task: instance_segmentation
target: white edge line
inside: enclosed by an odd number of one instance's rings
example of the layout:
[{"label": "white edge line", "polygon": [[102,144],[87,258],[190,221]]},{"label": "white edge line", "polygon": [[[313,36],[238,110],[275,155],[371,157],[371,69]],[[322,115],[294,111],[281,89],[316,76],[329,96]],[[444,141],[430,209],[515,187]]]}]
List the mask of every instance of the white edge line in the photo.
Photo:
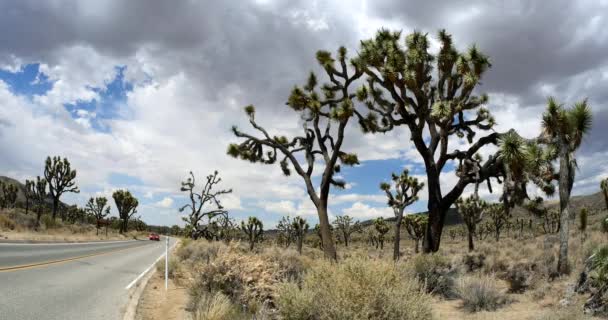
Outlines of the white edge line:
[{"label": "white edge line", "polygon": [[[139,280],[153,268],[159,260],[165,256],[165,253],[163,253],[145,270],[140,274],[130,283],[124,288],[127,290],[129,290],[133,285],[137,283],[138,279]],[[177,240],[173,245],[169,250],[172,250],[175,246],[177,244]]]}]

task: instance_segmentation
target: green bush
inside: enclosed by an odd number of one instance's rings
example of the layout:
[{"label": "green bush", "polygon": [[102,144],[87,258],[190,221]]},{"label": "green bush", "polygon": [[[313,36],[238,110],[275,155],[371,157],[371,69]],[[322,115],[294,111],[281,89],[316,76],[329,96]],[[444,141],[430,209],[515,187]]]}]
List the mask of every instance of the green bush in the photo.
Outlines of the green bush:
[{"label": "green bush", "polygon": [[51,215],[46,214],[41,216],[41,222],[45,227],[47,229],[53,229],[59,227],[59,223],[54,219],[53,219]]},{"label": "green bush", "polygon": [[448,298],[453,296],[454,292],[454,278],[456,271],[446,259],[439,255],[435,254],[424,254],[415,256],[406,266],[406,269],[413,273],[413,276],[417,279],[421,289],[425,290],[428,293],[440,295]]},{"label": "green bush", "polygon": [[489,311],[493,311],[503,305],[507,302],[505,295],[497,288],[496,281],[489,276],[474,276],[461,278],[458,283],[457,288],[458,297],[462,299],[464,308],[471,312],[475,312],[484,310]]},{"label": "green bush", "polygon": [[427,296],[419,291],[416,282],[399,271],[394,264],[381,261],[353,258],[341,262],[337,264],[325,261],[320,262],[311,268],[303,277],[301,287],[294,283],[285,283],[279,286],[276,298],[276,303],[279,314],[283,319],[296,320],[351,320],[384,319],[388,320],[407,319],[431,319],[431,311]]},{"label": "green bush", "polygon": [[[174,279],[176,274],[178,273],[180,267],[179,262],[175,259],[170,258],[169,261],[169,270],[168,275],[170,279]],[[158,261],[156,265],[158,271],[160,275],[164,277],[165,271],[165,259],[163,258]]]}]

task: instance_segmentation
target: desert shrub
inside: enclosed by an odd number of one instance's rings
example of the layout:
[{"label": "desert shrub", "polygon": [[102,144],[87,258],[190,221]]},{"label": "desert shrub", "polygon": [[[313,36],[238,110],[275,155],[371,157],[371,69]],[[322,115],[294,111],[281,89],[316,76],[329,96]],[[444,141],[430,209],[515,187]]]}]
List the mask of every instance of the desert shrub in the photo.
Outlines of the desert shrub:
[{"label": "desert shrub", "polygon": [[[170,257],[169,262],[169,266],[168,275],[170,279],[175,279],[176,274],[178,274],[180,266],[178,261],[175,259],[171,259]],[[164,258],[159,260],[156,264],[157,271],[164,277],[165,271],[165,260]]]},{"label": "desert shrub", "polygon": [[471,312],[475,312],[484,310],[489,311],[493,311],[506,303],[506,297],[498,288],[495,280],[491,277],[486,275],[480,276],[469,276],[461,278],[458,282],[457,289],[458,298],[462,299],[464,308]]},{"label": "desert shrub", "polygon": [[206,240],[188,240],[180,246],[176,252],[177,257],[181,260],[189,260],[192,262],[202,262],[209,263],[218,256],[218,252],[223,248],[227,246],[220,242],[210,242]]},{"label": "desert shrub", "polygon": [[41,216],[41,222],[45,227],[47,229],[52,229],[57,228],[60,226],[58,222],[54,219],[53,219],[51,215],[46,214]]},{"label": "desert shrub", "polygon": [[484,263],[486,259],[486,255],[482,253],[468,253],[463,256],[462,260],[463,264],[465,267],[467,272],[473,272],[480,269],[484,267]]},{"label": "desert shrub", "polygon": [[506,274],[504,278],[509,285],[509,291],[515,293],[521,293],[528,289],[532,284],[535,275],[535,271],[537,268],[536,264],[532,263],[517,263],[510,267]]},{"label": "desert shrub", "polygon": [[358,258],[352,258],[341,262],[337,265],[327,261],[321,261],[312,267],[304,276],[300,287],[292,282],[279,285],[276,302],[279,314],[285,319],[296,320],[305,320],[310,319],[327,320],[408,319],[431,319],[431,312],[426,295],[420,292],[416,281],[403,274],[391,263],[383,261]]},{"label": "desert shrub", "polygon": [[197,297],[196,301],[192,307],[193,320],[216,320],[239,319],[246,319],[240,315],[239,308],[231,302],[227,296],[218,292],[213,294],[205,293]]},{"label": "desert shrub", "polygon": [[205,290],[208,292],[214,292],[218,291],[223,293],[239,304],[251,307],[272,303],[274,296],[275,285],[280,282],[284,275],[284,270],[280,270],[280,265],[275,261],[269,261],[258,255],[245,253],[235,244],[218,249],[216,258],[209,263],[203,264],[199,264],[195,272],[198,276],[196,282],[193,286],[195,287],[194,291],[201,290]]},{"label": "desert shrub", "polygon": [[445,297],[449,297],[453,296],[455,270],[447,260],[441,256],[436,254],[416,255],[406,266],[418,281],[420,288],[424,289],[427,293],[437,294]]},{"label": "desert shrub", "polygon": [[262,256],[266,261],[270,261],[278,264],[278,267],[281,271],[282,280],[300,282],[304,273],[312,264],[312,260],[305,256],[300,255],[294,250],[281,250],[275,247],[273,247],[263,252]]},{"label": "desert shrub", "polygon": [[14,221],[17,226],[17,230],[20,227],[27,229],[34,229],[36,226],[36,220],[35,215],[31,213],[28,215],[19,210],[10,210],[12,211],[8,211],[8,217],[12,220]]},{"label": "desert shrub", "polygon": [[0,229],[7,230],[14,230],[16,227],[16,223],[10,218],[6,215],[4,214],[0,214]]}]

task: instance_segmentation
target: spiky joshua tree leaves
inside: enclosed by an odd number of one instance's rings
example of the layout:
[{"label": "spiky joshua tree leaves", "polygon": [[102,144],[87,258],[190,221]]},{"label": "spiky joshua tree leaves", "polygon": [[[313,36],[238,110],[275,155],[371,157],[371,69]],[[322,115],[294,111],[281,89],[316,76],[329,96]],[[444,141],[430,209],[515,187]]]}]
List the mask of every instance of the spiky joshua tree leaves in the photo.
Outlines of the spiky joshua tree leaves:
[{"label": "spiky joshua tree leaves", "polygon": [[476,232],[477,226],[482,220],[485,211],[488,205],[485,201],[479,198],[477,194],[471,196],[463,199],[461,198],[457,200],[456,205],[457,209],[463,220],[467,228],[468,232],[468,247],[469,251],[473,251],[475,248],[473,239]]},{"label": "spiky joshua tree leaves", "polygon": [[352,234],[356,232],[360,232],[362,229],[360,222],[355,220],[351,217],[347,215],[343,215],[341,216],[337,216],[333,224],[338,233],[340,233],[343,239],[345,246],[348,247],[350,239]]},{"label": "spiky joshua tree leaves", "polygon": [[127,190],[116,190],[112,196],[119,214],[119,218],[122,220],[120,226],[120,233],[126,233],[128,230],[128,224],[129,220],[137,213],[138,200]]},{"label": "spiky joshua tree leaves", "polygon": [[[380,189],[386,193],[388,200],[388,204],[393,210],[396,218],[395,223],[395,234],[393,260],[398,261],[400,254],[400,232],[405,208],[418,200],[418,194],[425,184],[419,182],[416,178],[410,176],[408,170],[404,170],[400,175],[392,174],[392,185],[385,182],[380,184]],[[418,252],[418,240],[421,238],[416,238],[416,252]],[[393,188],[395,193],[390,189]],[[426,229],[426,222],[424,226]]]},{"label": "spiky joshua tree leaves", "polygon": [[572,108],[566,109],[553,98],[549,97],[547,108],[543,116],[542,123],[542,127],[543,131],[541,137],[545,140],[547,144],[555,148],[555,152],[556,157],[559,161],[559,168],[558,181],[560,204],[560,245],[558,259],[558,272],[565,274],[569,272],[568,253],[569,222],[570,220],[569,203],[577,166],[575,156],[575,152],[580,146],[584,137],[591,129],[592,115],[586,100],[574,104]]},{"label": "spiky joshua tree leaves", "polygon": [[421,239],[423,239],[428,221],[428,216],[419,214],[412,214],[404,216],[404,223],[406,230],[410,236],[414,241],[415,245],[414,250],[415,248],[415,253],[419,253],[419,243]]},{"label": "spiky joshua tree leaves", "polygon": [[29,212],[30,206],[34,200],[35,196],[35,190],[36,186],[35,185],[35,181],[25,179],[25,189],[24,193],[25,199],[25,210],[26,216]]},{"label": "spiky joshua tree leaves", "polygon": [[[460,196],[468,184],[489,181],[490,177],[502,176],[502,169],[494,155],[484,162],[475,154],[486,145],[496,144],[500,134],[495,131],[476,140],[477,132],[491,130],[496,122],[485,105],[488,100],[488,95],[474,95],[475,89],[490,66],[489,58],[472,45],[465,53],[457,51],[449,34],[444,30],[440,31],[438,37],[440,48],[436,56],[429,51],[430,44],[426,34],[415,32],[405,37],[405,46],[402,45],[401,33],[381,29],[373,39],[362,41],[359,55],[362,69],[367,78],[367,84],[358,91],[358,99],[366,104],[369,111],[365,116],[362,112],[355,112],[363,129],[372,132],[386,132],[400,126],[406,126],[417,151],[424,160],[427,177],[429,221],[424,241],[424,252],[433,252],[439,249],[444,222],[448,210]],[[460,178],[451,190],[442,190],[440,182],[445,165],[456,161],[456,174]],[[458,143],[458,139],[466,139],[469,145],[468,149],[449,151],[448,143]]]},{"label": "spiky joshua tree leaves", "polygon": [[[99,197],[95,198],[91,197],[86,204],[85,209],[88,213],[95,217],[96,225],[96,231],[98,236],[99,230],[105,217],[109,216],[110,212],[110,205],[106,206],[108,202],[107,198],[103,197]],[[106,228],[106,237],[107,235],[107,226]]]},{"label": "spiky joshua tree leaves", "polygon": [[[220,196],[231,193],[232,189],[213,190],[221,181],[218,171],[214,171],[214,173],[207,176],[205,182],[199,194],[196,191],[196,180],[194,175],[191,171],[189,176],[186,181],[181,183],[181,191],[188,193],[190,202],[179,209],[180,213],[189,208],[188,216],[181,219],[187,224],[187,228],[190,232],[189,236],[193,239],[197,239],[203,237],[209,240],[219,237],[211,226],[214,226],[214,220],[222,216],[227,219],[228,214],[221,204],[220,200]],[[210,205],[214,205],[215,209],[207,208]]]},{"label": "spiky joshua tree leaves", "polygon": [[14,207],[17,199],[18,190],[17,186],[9,182],[0,181],[0,209],[10,208]]},{"label": "spiky joshua tree leaves", "polygon": [[48,183],[49,189],[49,193],[53,200],[53,205],[52,218],[55,219],[59,204],[60,197],[65,193],[79,193],[80,191],[76,184],[75,179],[77,174],[76,170],[71,170],[71,165],[67,158],[63,158],[56,156],[52,158],[48,156],[45,162],[44,176]]},{"label": "spiky joshua tree leaves", "polygon": [[255,217],[249,217],[246,224],[244,220],[241,223],[241,229],[246,236],[249,243],[249,247],[252,252],[255,244],[261,241],[263,236],[263,224],[260,220]]},{"label": "spiky joshua tree leaves", "polygon": [[292,228],[295,240],[296,240],[297,250],[299,254],[302,254],[303,241],[304,241],[305,236],[309,229],[309,225],[305,219],[299,216],[298,216],[293,219],[292,224]]},{"label": "spiky joshua tree leaves", "polygon": [[[345,137],[345,130],[350,119],[354,116],[355,108],[353,101],[356,95],[351,90],[352,83],[362,75],[359,59],[348,61],[346,49],[340,46],[336,60],[328,51],[317,51],[317,60],[330,80],[319,88],[316,75],[311,73],[304,87],[295,86],[286,104],[294,111],[300,114],[303,124],[303,134],[295,137],[273,136],[256,121],[256,112],[253,106],[245,106],[245,111],[253,128],[257,131],[257,135],[248,134],[233,126],[234,135],[243,140],[240,144],[231,144],[227,151],[229,155],[253,162],[272,164],[278,161],[283,172],[288,175],[294,170],[304,181],[308,195],[317,210],[322,238],[322,246],[326,256],[331,259],[337,259],[336,251],[331,232],[327,209],[331,186],[344,187],[345,182],[334,178],[335,173],[340,171],[340,164],[351,166],[359,163],[356,155],[342,150]],[[313,173],[316,165],[322,171],[317,188],[313,183]]]}]

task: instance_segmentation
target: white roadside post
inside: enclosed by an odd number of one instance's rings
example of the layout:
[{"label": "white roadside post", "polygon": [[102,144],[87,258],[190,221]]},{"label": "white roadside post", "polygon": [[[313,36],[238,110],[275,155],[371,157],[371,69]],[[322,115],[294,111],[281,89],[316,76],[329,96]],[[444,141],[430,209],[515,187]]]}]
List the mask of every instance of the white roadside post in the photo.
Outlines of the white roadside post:
[{"label": "white roadside post", "polygon": [[169,255],[168,251],[169,245],[169,238],[170,237],[166,236],[166,243],[165,262],[165,290],[168,290],[168,263]]}]

